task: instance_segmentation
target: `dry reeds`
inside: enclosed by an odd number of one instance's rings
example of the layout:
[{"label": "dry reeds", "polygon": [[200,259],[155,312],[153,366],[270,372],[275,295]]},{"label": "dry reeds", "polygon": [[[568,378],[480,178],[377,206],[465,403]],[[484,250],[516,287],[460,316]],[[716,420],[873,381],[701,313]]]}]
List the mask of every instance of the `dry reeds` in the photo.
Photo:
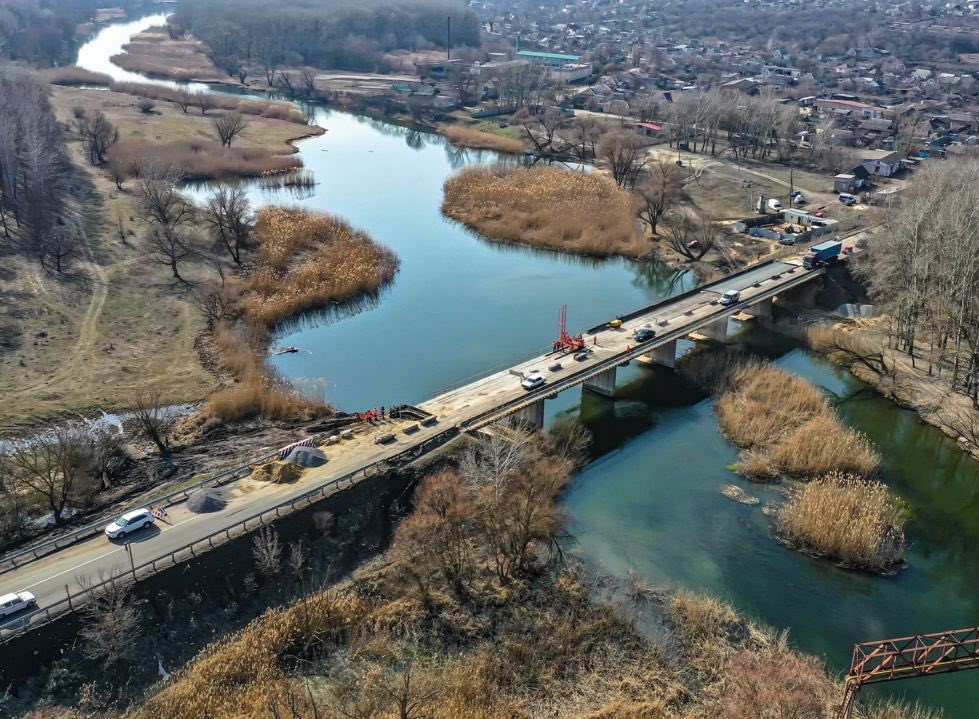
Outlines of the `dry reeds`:
[{"label": "dry reeds", "polygon": [[93,72],[77,66],[64,66],[66,67],[53,68],[45,71],[45,75],[51,84],[67,86],[81,85],[108,86],[112,83],[112,79],[108,74]]},{"label": "dry reeds", "polygon": [[511,169],[478,167],[466,168],[449,179],[445,184],[442,209],[445,214],[490,239],[594,256],[622,255],[633,257],[645,256],[649,250],[648,242],[636,231],[633,198],[602,174],[570,171],[551,166]]},{"label": "dry reeds", "polygon": [[250,177],[291,171],[302,167],[302,162],[298,156],[277,154],[267,149],[241,146],[227,147],[216,140],[189,139],[158,143],[136,138],[129,138],[117,142],[110,151],[114,157],[125,158],[124,166],[132,168],[130,175],[138,172],[140,167],[151,166],[166,166],[180,172],[184,178],[191,180],[207,180],[234,177]]},{"label": "dry reeds", "polygon": [[788,542],[806,551],[839,560],[847,566],[882,571],[902,561],[905,548],[904,524],[907,510],[889,492],[884,484],[864,480],[856,476],[837,472],[812,481],[798,489],[778,512],[778,527],[780,535]]},{"label": "dry reeds", "polygon": [[438,128],[439,133],[446,137],[449,141],[458,146],[479,149],[492,150],[505,153],[519,153],[523,151],[523,143],[518,139],[481,131],[472,128],[459,125],[443,125]]},{"label": "dry reeds", "polygon": [[394,277],[399,264],[396,256],[339,218],[311,213],[301,209],[266,207],[259,212],[256,224],[256,233],[261,243],[254,271],[245,282],[245,296],[240,306],[246,318],[254,323],[270,327],[302,312],[374,292]]},{"label": "dry reeds", "polygon": [[866,438],[858,432],[843,425],[817,388],[803,379],[757,360],[748,360],[732,369],[728,367],[727,387],[718,398],[716,404],[720,425],[728,439],[743,449],[739,471],[755,479],[772,479],[782,474],[798,477],[810,477],[840,471],[866,476],[874,475],[879,465],[879,456]]},{"label": "dry reeds", "polygon": [[[237,111],[243,114],[259,116],[306,125],[306,119],[301,111],[293,104],[278,102],[263,102],[251,100],[240,100],[227,96],[215,94],[208,94],[209,108],[225,111]],[[113,82],[110,87],[111,91],[157,100],[177,103],[188,100],[185,91],[170,87],[145,83],[123,82]]]}]

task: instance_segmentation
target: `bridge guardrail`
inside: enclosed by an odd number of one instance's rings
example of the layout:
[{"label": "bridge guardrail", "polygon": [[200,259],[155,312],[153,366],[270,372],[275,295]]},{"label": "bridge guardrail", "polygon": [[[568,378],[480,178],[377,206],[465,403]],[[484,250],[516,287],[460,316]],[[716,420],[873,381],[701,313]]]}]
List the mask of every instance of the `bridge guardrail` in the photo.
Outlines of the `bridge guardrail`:
[{"label": "bridge guardrail", "polygon": [[452,426],[431,437],[421,444],[412,446],[394,455],[358,469],[313,488],[298,496],[256,513],[234,524],[116,574],[98,583],[73,593],[53,604],[0,624],[0,643],[4,643],[20,635],[40,627],[69,612],[97,595],[98,591],[114,582],[131,581],[149,577],[190,557],[195,557],[202,553],[249,531],[248,524],[257,522],[257,526],[264,526],[266,522],[286,516],[303,505],[308,506],[328,496],[332,490],[341,491],[370,476],[369,471],[387,463],[397,463],[405,458],[416,459],[442,445],[460,433],[458,427]]},{"label": "bridge guardrail", "polygon": [[[106,521],[104,518],[90,523],[53,538],[27,547],[10,554],[0,557],[0,575],[30,563],[100,533],[104,528]],[[144,501],[142,504],[172,506],[187,500],[190,494],[200,489],[218,487],[249,475],[255,466],[277,458],[278,450],[254,459],[247,463],[224,471],[161,496]],[[330,432],[321,432],[310,437],[318,442],[329,436]]]},{"label": "bridge guardrail", "polygon": [[[650,347],[679,339],[692,332],[688,325],[681,328],[668,331],[642,346],[634,348],[629,352],[620,353],[597,364],[573,374],[552,385],[546,385],[528,396],[522,396],[480,414],[464,422],[460,426],[467,431],[478,429],[545,399],[550,394],[563,391],[617,366],[624,361],[633,359],[650,351]],[[779,288],[780,292],[806,282],[810,278],[825,273],[820,269],[806,271],[793,281]],[[724,316],[733,315],[755,303],[755,297],[726,307],[720,314]],[[794,273],[798,270],[794,268],[778,274]],[[715,321],[719,317],[711,317],[705,321]],[[772,275],[765,279],[772,279],[776,275]],[[658,303],[651,306],[654,310]],[[731,276],[724,279],[730,280]]]}]

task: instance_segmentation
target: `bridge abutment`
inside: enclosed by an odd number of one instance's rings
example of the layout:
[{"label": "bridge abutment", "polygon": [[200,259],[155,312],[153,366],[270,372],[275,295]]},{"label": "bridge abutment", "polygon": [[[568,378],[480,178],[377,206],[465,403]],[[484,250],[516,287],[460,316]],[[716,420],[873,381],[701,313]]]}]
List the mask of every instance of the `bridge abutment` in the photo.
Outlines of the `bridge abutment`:
[{"label": "bridge abutment", "polygon": [[616,381],[616,367],[612,367],[589,379],[583,383],[583,389],[587,390],[608,398],[614,398]]},{"label": "bridge abutment", "polygon": [[726,316],[709,323],[697,330],[695,334],[700,335],[699,339],[705,338],[712,341],[723,342],[727,339],[728,319]]}]

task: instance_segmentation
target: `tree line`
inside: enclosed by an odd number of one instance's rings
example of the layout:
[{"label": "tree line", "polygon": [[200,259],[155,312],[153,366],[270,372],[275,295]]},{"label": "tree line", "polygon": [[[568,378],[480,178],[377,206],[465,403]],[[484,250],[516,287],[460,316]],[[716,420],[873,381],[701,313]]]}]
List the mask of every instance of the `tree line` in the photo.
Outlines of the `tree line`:
[{"label": "tree line", "polygon": [[969,160],[927,166],[921,169],[915,183],[903,192],[898,206],[887,209],[884,231],[872,234],[867,242],[867,252],[857,269],[868,283],[872,299],[888,320],[885,328],[890,346],[908,355],[913,366],[926,367],[929,375],[937,377],[947,389],[965,395],[979,409],[979,160]]},{"label": "tree line", "polygon": [[264,73],[270,85],[275,85],[278,68],[303,65],[358,70],[384,70],[383,53],[398,50],[419,50],[445,46],[447,41],[447,19],[451,18],[451,45],[479,46],[479,16],[463,4],[449,0],[367,0],[361,2],[342,0],[322,3],[311,0],[293,0],[273,5],[257,0],[184,0],[169,21],[173,33],[191,32],[208,46],[212,61],[232,76],[255,68]]},{"label": "tree line", "polygon": [[77,249],[84,232],[79,206],[73,195],[74,171],[64,143],[64,134],[54,115],[49,99],[49,87],[43,80],[30,72],[4,67],[0,72],[0,105],[5,109],[0,115],[0,243],[38,261],[43,268],[61,272]]}]

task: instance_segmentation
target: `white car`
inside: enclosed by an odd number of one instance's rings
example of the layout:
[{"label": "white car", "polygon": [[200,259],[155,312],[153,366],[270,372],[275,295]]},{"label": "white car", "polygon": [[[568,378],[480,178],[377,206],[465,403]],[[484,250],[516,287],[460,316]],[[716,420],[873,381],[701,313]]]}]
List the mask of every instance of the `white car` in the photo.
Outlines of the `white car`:
[{"label": "white car", "polygon": [[736,290],[730,290],[725,292],[724,292],[718,302],[722,305],[732,305],[736,303],[740,300],[740,292]]},{"label": "white car", "polygon": [[122,515],[115,520],[105,528],[105,534],[112,540],[131,533],[154,523],[154,518],[150,510],[146,508],[133,510]]},{"label": "white car", "polygon": [[521,383],[522,387],[527,390],[533,390],[545,384],[546,379],[538,370],[530,370],[524,377]]},{"label": "white car", "polygon": [[12,593],[0,596],[0,617],[5,617],[31,607],[36,607],[37,604],[35,595],[27,591]]}]

